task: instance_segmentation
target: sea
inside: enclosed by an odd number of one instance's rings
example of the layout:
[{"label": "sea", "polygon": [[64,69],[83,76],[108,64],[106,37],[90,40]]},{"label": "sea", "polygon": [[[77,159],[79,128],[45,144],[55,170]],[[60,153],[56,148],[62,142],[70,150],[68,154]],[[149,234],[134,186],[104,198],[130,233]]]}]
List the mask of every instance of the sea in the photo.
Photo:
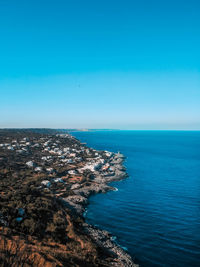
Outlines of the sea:
[{"label": "sea", "polygon": [[83,142],[97,150],[106,150],[116,152],[121,151],[126,158],[124,164],[127,169],[129,177],[119,182],[110,183],[118,190],[109,192],[105,194],[100,194],[90,197],[90,203],[87,210],[86,217],[86,221],[110,232],[114,237],[115,241],[129,253],[141,267],[167,267],[171,266],[182,267],[200,267],[200,131],[105,131],[74,132],[73,135]]}]

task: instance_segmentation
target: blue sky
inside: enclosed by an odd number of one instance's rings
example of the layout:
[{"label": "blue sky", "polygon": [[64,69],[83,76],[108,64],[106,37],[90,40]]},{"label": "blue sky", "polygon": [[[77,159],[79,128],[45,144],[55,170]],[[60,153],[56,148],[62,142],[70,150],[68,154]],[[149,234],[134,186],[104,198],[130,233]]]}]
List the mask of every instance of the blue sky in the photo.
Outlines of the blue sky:
[{"label": "blue sky", "polygon": [[136,129],[200,129],[200,2],[192,0],[157,1],[145,0],[136,1],[132,0],[97,0],[93,1],[71,0],[10,1],[0,0],[0,123],[0,127],[42,127],[65,128],[103,128]]}]

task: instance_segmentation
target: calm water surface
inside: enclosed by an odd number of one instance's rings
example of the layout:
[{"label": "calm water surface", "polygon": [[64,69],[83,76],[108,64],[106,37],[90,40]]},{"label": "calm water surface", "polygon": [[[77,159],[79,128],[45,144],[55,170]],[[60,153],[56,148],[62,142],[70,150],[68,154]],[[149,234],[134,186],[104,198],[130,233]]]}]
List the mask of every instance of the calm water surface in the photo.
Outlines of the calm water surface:
[{"label": "calm water surface", "polygon": [[120,182],[112,183],[119,190],[116,192],[109,192],[106,194],[99,194],[90,198],[90,203],[87,214],[87,219],[89,222],[107,230],[117,237],[117,241],[121,246],[126,247],[128,251],[133,257],[135,256],[140,266],[147,267],[165,266],[190,267],[200,267],[200,132],[184,131],[98,131],[96,132],[77,132],[73,135],[95,149],[108,150],[115,152],[120,151],[127,157],[125,164],[130,177]]}]

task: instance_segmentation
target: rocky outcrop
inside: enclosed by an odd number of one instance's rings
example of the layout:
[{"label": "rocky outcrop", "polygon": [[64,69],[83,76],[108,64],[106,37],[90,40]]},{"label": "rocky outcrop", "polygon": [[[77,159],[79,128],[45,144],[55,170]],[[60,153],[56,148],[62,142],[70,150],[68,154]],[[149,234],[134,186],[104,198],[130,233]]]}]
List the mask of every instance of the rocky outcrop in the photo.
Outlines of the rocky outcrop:
[{"label": "rocky outcrop", "polygon": [[[108,185],[109,182],[118,181],[128,176],[122,164],[124,159],[123,154],[115,154],[111,162],[114,175],[110,176],[104,176],[97,172],[95,177],[91,184],[74,190],[74,195],[64,199],[66,205],[68,205],[72,208],[81,216],[82,216],[85,209],[88,204],[88,199],[90,195],[100,193],[105,193],[110,190],[115,190],[115,188]],[[111,234],[105,230],[101,230],[91,225],[84,223],[83,225],[85,233],[91,237],[97,245],[103,249],[107,250],[109,254],[114,255],[114,259],[110,261],[110,266],[123,267],[137,267],[138,265],[134,263],[130,255],[129,255],[118,245],[114,242]]]},{"label": "rocky outcrop", "polygon": [[105,249],[110,253],[108,254],[112,254],[116,255],[116,258],[112,261],[110,262],[110,266],[123,267],[138,267],[138,265],[133,262],[131,257],[121,248],[114,242],[113,243],[112,237],[110,233],[104,230],[101,230],[95,227],[85,223],[84,225],[86,233],[88,233],[99,246],[104,248]]}]

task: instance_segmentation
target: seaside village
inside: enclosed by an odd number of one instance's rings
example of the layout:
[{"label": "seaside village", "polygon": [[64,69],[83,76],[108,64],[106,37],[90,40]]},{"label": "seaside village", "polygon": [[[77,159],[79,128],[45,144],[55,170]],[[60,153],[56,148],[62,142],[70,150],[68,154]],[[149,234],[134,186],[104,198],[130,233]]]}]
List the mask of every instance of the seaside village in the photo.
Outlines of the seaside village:
[{"label": "seaside village", "polygon": [[[114,169],[112,166],[112,159],[115,154],[107,151],[97,151],[94,149],[88,147],[69,134],[57,134],[55,135],[34,135],[29,137],[17,138],[13,139],[9,136],[4,138],[4,142],[0,144],[0,164],[5,167],[9,167],[12,175],[30,176],[33,175],[37,177],[40,182],[39,188],[46,190],[50,190],[57,196],[65,196],[66,191],[73,190],[81,187],[81,184],[87,181],[88,176],[91,180],[93,176],[102,175],[103,177],[116,175]],[[6,160],[14,157],[15,160],[12,160],[9,164]],[[12,162],[15,162],[15,166],[12,166]]]},{"label": "seaside village", "polygon": [[[68,133],[59,133],[41,129],[39,133],[33,130],[4,130],[0,131],[0,218],[1,244],[0,255],[9,266],[10,261],[14,260],[17,266],[21,266],[21,262],[31,262],[30,266],[66,266],[66,262],[71,266],[133,266],[131,257],[118,246],[112,239],[109,233],[86,223],[84,219],[85,209],[88,203],[88,197],[92,194],[116,189],[108,184],[112,181],[120,180],[127,176],[123,163],[123,155],[119,153],[113,153],[106,151],[98,151],[88,147]],[[13,258],[6,257],[13,254]]]},{"label": "seaside village", "polygon": [[[66,262],[72,264],[68,266],[85,266],[85,262],[92,263],[87,266],[134,266],[131,259],[111,238],[110,234],[86,223],[84,219],[85,209],[88,203],[88,197],[92,194],[116,189],[108,184],[112,181],[120,180],[127,176],[123,164],[123,154],[104,151],[98,151],[81,142],[68,133],[59,133],[50,129],[32,129],[6,130],[0,131],[0,218],[1,244],[0,255],[9,267],[10,261],[14,260],[17,266],[21,266],[21,262],[31,262],[31,266],[65,266]],[[119,265],[110,265],[111,261]],[[13,254],[13,258],[6,257]],[[102,254],[105,248],[106,253]],[[111,256],[108,257],[108,250]],[[58,262],[61,265],[53,264]],[[109,264],[104,265],[105,261]]]}]

